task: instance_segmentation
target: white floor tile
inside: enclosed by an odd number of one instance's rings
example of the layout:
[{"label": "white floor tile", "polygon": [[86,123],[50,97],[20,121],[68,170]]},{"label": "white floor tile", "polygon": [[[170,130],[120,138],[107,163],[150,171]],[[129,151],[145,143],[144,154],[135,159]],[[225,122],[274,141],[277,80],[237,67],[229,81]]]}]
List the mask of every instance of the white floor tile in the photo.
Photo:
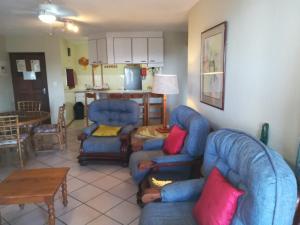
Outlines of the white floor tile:
[{"label": "white floor tile", "polygon": [[61,164],[65,163],[66,161],[67,160],[60,157],[54,156],[50,156],[48,157],[44,157],[39,159],[37,159],[41,162],[47,165],[59,167],[58,166]]},{"label": "white floor tile", "polygon": [[89,201],[86,204],[103,213],[107,212],[109,210],[113,207],[122,202],[122,199],[119,198],[110,194],[107,192],[106,192],[102,194],[96,197],[96,198]]},{"label": "white floor tile", "polygon": [[11,224],[16,225],[44,225],[48,220],[48,213],[42,209],[41,208],[37,208],[29,213],[24,215],[20,217],[19,217],[11,222],[12,221],[7,221]]},{"label": "white floor tile", "polygon": [[87,166],[102,173],[109,174],[110,174],[117,171],[121,169],[122,167],[118,165],[117,165],[101,164],[95,164],[93,165],[89,165]]},{"label": "white floor tile", "polygon": [[106,213],[109,217],[113,218],[123,224],[127,224],[126,225],[134,221],[140,214],[140,208],[137,206],[128,202],[122,202],[122,203],[113,208]]},{"label": "white floor tile", "polygon": [[88,184],[82,181],[77,179],[78,178],[74,178],[72,179],[67,181],[67,189],[68,193],[70,193]]},{"label": "white floor tile", "polygon": [[94,185],[104,190],[109,190],[113,187],[121,183],[122,183],[122,181],[116,178],[110,176],[106,176],[106,177],[98,179],[98,180],[92,183]]},{"label": "white floor tile", "polygon": [[72,196],[82,202],[86,202],[94,198],[104,192],[100,189],[94,186],[90,185],[87,185],[69,194]]},{"label": "white floor tile", "polygon": [[79,163],[78,165],[71,167],[69,171],[69,174],[75,177],[76,177],[91,171],[92,170],[87,167],[80,166]]},{"label": "white floor tile", "polygon": [[49,168],[50,166],[43,163],[37,160],[32,160],[28,162],[26,162],[25,167],[27,169],[43,168]]},{"label": "white floor tile", "polygon": [[134,195],[127,199],[127,201],[133,204],[136,204],[137,206],[137,198],[135,193]]},{"label": "white floor tile", "polygon": [[137,193],[138,189],[136,185],[130,184],[125,182],[116,186],[109,190],[109,192],[123,199],[127,199],[131,196]]},{"label": "white floor tile", "polygon": [[26,204],[24,208],[25,209],[21,209],[18,205],[8,205],[2,209],[1,210],[1,216],[6,220],[10,222],[11,221],[12,221],[18,217],[20,217],[38,208],[38,206],[34,204]]},{"label": "white floor tile", "polygon": [[128,168],[123,168],[111,174],[113,176],[119,179],[124,181],[129,179],[130,178],[131,178],[130,172]]},{"label": "white floor tile", "polygon": [[88,225],[121,225],[121,224],[110,218],[104,215],[103,215],[98,218],[87,224]]},{"label": "white floor tile", "polygon": [[67,160],[69,161],[65,161],[62,165],[61,163],[60,167],[69,167],[78,166],[78,163],[71,161]]},{"label": "white floor tile", "polygon": [[[68,196],[68,205],[66,207],[63,205],[62,198],[56,199],[54,203],[55,210],[55,214],[57,217],[62,215],[81,205],[83,204],[79,201],[70,196]],[[41,204],[42,208],[46,211],[48,211],[48,206],[47,208],[46,204]]]},{"label": "white floor tile", "polygon": [[128,225],[139,225],[139,218],[138,218],[131,223]]},{"label": "white floor tile", "polygon": [[82,225],[86,224],[91,221],[100,216],[101,214],[95,210],[85,205],[81,205],[73,210],[59,217],[60,220],[69,225]]},{"label": "white floor tile", "polygon": [[105,176],[106,176],[106,174],[98,172],[94,170],[92,170],[88,172],[81,175],[77,176],[77,178],[88,183],[90,183],[99,179]]}]

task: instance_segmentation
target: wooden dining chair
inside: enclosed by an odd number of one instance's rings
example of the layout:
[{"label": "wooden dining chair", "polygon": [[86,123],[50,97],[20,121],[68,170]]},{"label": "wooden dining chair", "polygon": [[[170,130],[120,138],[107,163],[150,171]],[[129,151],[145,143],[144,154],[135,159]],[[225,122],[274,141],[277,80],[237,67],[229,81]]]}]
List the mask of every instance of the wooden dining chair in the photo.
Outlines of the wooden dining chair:
[{"label": "wooden dining chair", "polygon": [[85,109],[85,125],[86,127],[90,124],[87,123],[89,122],[88,117],[88,99],[93,99],[95,102],[96,98],[97,100],[96,93],[92,92],[89,92],[85,93],[85,107],[84,105]]},{"label": "wooden dining chair", "polygon": [[38,126],[34,128],[33,133],[33,146],[36,151],[38,149],[36,148],[37,144],[36,141],[38,137],[52,136],[56,136],[58,140],[59,146],[60,144],[60,149],[63,150],[66,148],[67,142],[66,124],[65,119],[64,112],[65,114],[65,104],[59,107],[59,109],[57,123],[55,124],[43,124]]},{"label": "wooden dining chair", "polygon": [[17,104],[17,110],[19,111],[30,112],[41,111],[41,102],[39,101],[18,101]]},{"label": "wooden dining chair", "polygon": [[20,165],[20,166],[23,170],[24,166],[23,157],[23,153],[25,141],[27,141],[29,136],[30,135],[25,133],[21,135],[20,131],[19,120],[18,116],[14,115],[9,115],[7,116],[0,116],[0,148],[3,149],[12,148],[16,148],[19,157]]}]

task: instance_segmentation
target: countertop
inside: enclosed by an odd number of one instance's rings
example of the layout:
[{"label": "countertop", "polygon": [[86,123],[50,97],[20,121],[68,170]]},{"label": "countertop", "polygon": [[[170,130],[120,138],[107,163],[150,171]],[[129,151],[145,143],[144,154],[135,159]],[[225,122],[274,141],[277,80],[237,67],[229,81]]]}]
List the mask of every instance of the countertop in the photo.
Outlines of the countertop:
[{"label": "countertop", "polygon": [[121,94],[125,93],[123,94],[130,93],[151,93],[151,91],[147,90],[102,90],[93,89],[89,90],[76,90],[75,93],[84,93],[89,92],[104,93],[102,94],[108,93],[106,94],[115,93]]}]

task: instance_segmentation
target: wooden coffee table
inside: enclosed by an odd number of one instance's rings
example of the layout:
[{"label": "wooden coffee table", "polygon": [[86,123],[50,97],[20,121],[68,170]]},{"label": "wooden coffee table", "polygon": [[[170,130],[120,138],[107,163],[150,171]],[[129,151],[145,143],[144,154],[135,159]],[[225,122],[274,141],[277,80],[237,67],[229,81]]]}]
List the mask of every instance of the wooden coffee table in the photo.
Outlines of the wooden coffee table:
[{"label": "wooden coffee table", "polygon": [[31,203],[39,203],[44,202],[48,205],[49,221],[49,225],[55,225],[55,216],[54,201],[54,197],[60,186],[62,187],[63,204],[67,207],[67,191],[66,178],[69,168],[48,168],[44,169],[38,169],[22,170],[16,171],[9,175],[4,181],[0,183],[0,205],[13,204],[19,204],[22,209],[24,204]]}]

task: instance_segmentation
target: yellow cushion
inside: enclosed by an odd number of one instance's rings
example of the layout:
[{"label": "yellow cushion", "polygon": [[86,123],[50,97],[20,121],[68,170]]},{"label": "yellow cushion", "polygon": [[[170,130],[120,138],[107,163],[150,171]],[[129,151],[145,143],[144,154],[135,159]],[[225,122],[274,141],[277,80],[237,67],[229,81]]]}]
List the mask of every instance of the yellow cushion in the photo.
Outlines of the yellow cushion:
[{"label": "yellow cushion", "polygon": [[102,125],[101,125],[93,132],[93,136],[99,136],[103,137],[112,136],[117,136],[119,132],[121,129],[121,127],[112,126]]}]

